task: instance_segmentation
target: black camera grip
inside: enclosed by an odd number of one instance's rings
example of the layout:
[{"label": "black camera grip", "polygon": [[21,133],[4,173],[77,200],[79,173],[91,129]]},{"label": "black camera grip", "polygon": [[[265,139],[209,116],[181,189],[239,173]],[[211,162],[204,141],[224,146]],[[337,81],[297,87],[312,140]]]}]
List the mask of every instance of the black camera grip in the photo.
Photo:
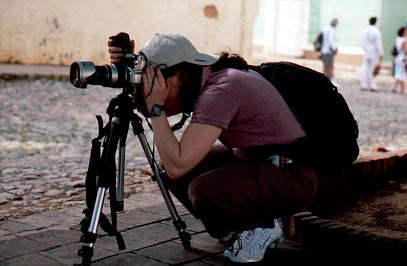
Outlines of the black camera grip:
[{"label": "black camera grip", "polygon": [[130,53],[132,49],[130,39],[128,34],[124,32],[121,32],[114,36],[111,36],[110,39],[112,39],[112,46],[118,47],[122,48],[124,54]]}]

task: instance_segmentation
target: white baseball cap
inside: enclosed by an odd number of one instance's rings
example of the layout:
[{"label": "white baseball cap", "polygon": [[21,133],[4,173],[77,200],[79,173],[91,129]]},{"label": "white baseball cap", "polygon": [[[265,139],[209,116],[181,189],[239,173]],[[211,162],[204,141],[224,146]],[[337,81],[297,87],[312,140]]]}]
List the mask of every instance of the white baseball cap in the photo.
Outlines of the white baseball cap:
[{"label": "white baseball cap", "polygon": [[158,33],[153,36],[153,38],[139,51],[147,57],[148,64],[155,66],[163,65],[163,67],[169,67],[178,64],[182,62],[186,62],[198,65],[206,66],[214,64],[219,58],[220,56],[201,53],[197,51],[197,50],[189,40],[183,36],[175,33]]}]

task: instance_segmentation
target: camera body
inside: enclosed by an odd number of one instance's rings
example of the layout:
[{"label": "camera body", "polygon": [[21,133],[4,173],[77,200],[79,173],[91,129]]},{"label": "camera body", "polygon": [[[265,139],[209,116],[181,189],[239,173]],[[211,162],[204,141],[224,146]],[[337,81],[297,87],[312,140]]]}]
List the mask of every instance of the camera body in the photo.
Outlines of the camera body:
[{"label": "camera body", "polygon": [[145,70],[146,62],[146,57],[142,54],[137,54],[131,53],[131,46],[128,34],[124,33],[119,33],[118,35],[110,37],[112,40],[112,46],[121,47],[125,56],[116,64],[109,64],[97,66],[91,61],[76,61],[71,64],[70,71],[70,81],[76,88],[87,88],[87,84],[96,85],[101,85],[107,87],[118,88],[122,88],[127,92],[134,95],[138,93],[137,91],[141,88],[142,90],[142,76]]}]

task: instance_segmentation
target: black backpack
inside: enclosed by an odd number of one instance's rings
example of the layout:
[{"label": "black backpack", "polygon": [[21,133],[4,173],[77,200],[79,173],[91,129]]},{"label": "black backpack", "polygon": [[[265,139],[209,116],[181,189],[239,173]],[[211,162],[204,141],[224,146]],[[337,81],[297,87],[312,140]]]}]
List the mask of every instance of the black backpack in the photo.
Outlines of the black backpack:
[{"label": "black backpack", "polygon": [[313,43],[315,51],[321,51],[323,42],[323,33],[322,31],[320,32],[319,33],[315,39]]},{"label": "black backpack", "polygon": [[250,66],[249,68],[262,74],[266,79],[272,83],[283,97],[301,125],[306,133],[307,137],[298,141],[293,145],[282,148],[280,154],[286,155],[301,163],[315,168],[323,173],[328,173],[339,169],[344,166],[352,164],[359,155],[359,148],[357,140],[359,134],[358,125],[344,98],[330,81],[328,77],[321,73],[309,68],[290,62],[272,62],[270,63],[264,63],[258,66]]}]

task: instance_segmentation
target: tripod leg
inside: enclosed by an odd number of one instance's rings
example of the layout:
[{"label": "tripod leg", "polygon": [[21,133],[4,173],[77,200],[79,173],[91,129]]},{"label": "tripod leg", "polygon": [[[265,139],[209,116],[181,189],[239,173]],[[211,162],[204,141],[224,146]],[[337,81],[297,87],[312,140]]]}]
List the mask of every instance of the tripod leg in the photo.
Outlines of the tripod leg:
[{"label": "tripod leg", "polygon": [[188,249],[192,246],[190,242],[191,238],[190,234],[186,230],[186,225],[184,221],[180,217],[177,211],[167,187],[164,184],[162,175],[156,162],[152,155],[151,149],[143,132],[138,135],[141,144],[148,160],[163,197],[172,219],[174,225],[177,230],[184,248]]},{"label": "tripod leg", "polygon": [[127,135],[129,127],[129,121],[126,119],[120,123],[121,125],[120,135],[119,139],[119,143],[118,168],[117,184],[116,197],[116,208],[117,212],[122,212],[124,209],[124,183],[125,163],[125,159],[126,143]]},{"label": "tripod leg", "polygon": [[99,187],[96,199],[91,221],[88,232],[95,234],[96,234],[98,225],[99,223],[100,217],[102,210],[104,200],[106,193],[106,188],[104,187]]},{"label": "tripod leg", "polygon": [[81,241],[85,243],[78,252],[78,255],[82,257],[82,265],[90,265],[93,254],[93,247],[95,243],[97,235],[97,230],[103,205],[104,200],[106,193],[106,187],[99,187],[98,190],[96,199],[93,211],[92,216],[88,230],[82,237]]},{"label": "tripod leg", "polygon": [[[122,212],[124,209],[124,183],[125,155],[125,145],[121,145],[119,149],[119,161],[118,166],[119,164],[118,173],[117,192],[117,198],[116,202],[117,210],[118,212]],[[121,140],[119,141],[122,141],[122,137]]]},{"label": "tripod leg", "polygon": [[83,235],[81,239],[84,244],[78,252],[78,256],[82,256],[82,263],[85,265],[90,265],[91,259],[93,255],[93,249],[97,236],[97,230],[99,225],[110,235],[115,235],[119,245],[119,249],[125,249],[125,246],[121,236],[117,231],[116,222],[116,205],[111,203],[111,212],[112,226],[104,214],[103,216],[102,210],[107,190],[109,189],[111,201],[115,196],[112,191],[115,193],[115,182],[116,184],[115,176],[116,172],[115,161],[115,154],[119,138],[120,129],[117,122],[119,120],[113,118],[111,123],[107,125],[111,127],[110,133],[105,140],[106,145],[103,150],[100,168],[101,169],[100,174],[96,176],[97,190],[96,198],[93,206],[88,206],[92,211],[92,216],[90,220],[88,230]]}]

